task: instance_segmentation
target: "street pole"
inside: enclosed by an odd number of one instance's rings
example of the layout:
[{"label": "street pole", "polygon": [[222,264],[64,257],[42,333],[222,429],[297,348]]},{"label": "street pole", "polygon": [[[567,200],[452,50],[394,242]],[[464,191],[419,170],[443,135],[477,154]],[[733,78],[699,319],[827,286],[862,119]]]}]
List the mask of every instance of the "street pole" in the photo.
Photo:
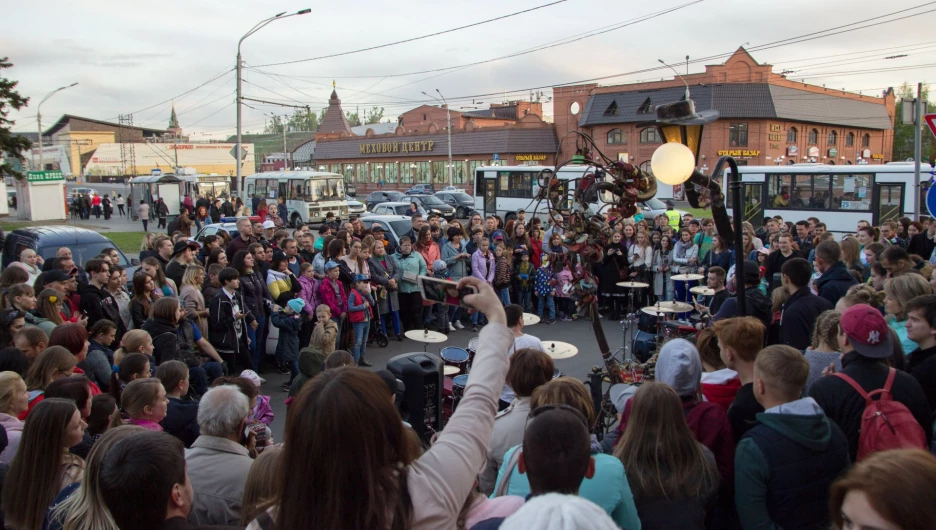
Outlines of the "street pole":
[{"label": "street pole", "polygon": [[914,117],[914,171],[915,175],[914,186],[914,195],[913,204],[914,220],[918,222],[920,218],[921,202],[920,192],[921,184],[921,152],[922,132],[921,128],[922,124],[923,107],[922,92],[922,83],[918,83],[917,97],[915,102]]},{"label": "street pole", "polygon": [[283,134],[284,156],[284,169],[289,169],[288,156],[286,134],[286,125],[285,120],[282,124]]},{"label": "street pole", "polygon": [[447,127],[448,135],[447,133],[448,155],[448,186],[453,187],[453,168],[452,145],[452,131],[450,107],[438,88],[436,91],[442,99],[445,104],[447,112]]},{"label": "street pole", "polygon": [[287,18],[298,15],[303,15],[311,12],[311,9],[306,8],[290,14],[286,16],[286,12],[281,12],[274,16],[266,19],[258,23],[240,38],[237,49],[236,64],[236,134],[237,136],[235,149],[236,153],[236,174],[238,195],[244,201],[244,185],[242,175],[242,73],[242,67],[241,44],[246,38],[255,33],[273,21]]},{"label": "street pole", "polygon": [[42,134],[41,117],[41,105],[56,93],[63,90],[76,86],[79,83],[75,82],[70,85],[61,87],[51,92],[42,99],[37,106],[37,120],[38,134],[37,138],[39,145],[39,163],[39,170],[44,171],[44,155],[43,151],[44,146]]}]

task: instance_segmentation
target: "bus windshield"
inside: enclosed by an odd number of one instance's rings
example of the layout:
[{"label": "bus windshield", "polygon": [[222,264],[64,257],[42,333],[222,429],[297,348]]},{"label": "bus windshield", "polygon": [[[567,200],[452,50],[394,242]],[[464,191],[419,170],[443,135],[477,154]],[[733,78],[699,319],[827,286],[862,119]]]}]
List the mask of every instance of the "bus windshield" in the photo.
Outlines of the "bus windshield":
[{"label": "bus windshield", "polygon": [[216,198],[224,197],[225,198],[230,197],[230,182],[199,182],[197,186],[198,193],[210,201]]},{"label": "bus windshield", "polygon": [[339,177],[331,178],[310,179],[306,180],[306,184],[308,191],[303,197],[306,202],[333,201],[346,200],[346,196],[345,192],[343,179]]}]

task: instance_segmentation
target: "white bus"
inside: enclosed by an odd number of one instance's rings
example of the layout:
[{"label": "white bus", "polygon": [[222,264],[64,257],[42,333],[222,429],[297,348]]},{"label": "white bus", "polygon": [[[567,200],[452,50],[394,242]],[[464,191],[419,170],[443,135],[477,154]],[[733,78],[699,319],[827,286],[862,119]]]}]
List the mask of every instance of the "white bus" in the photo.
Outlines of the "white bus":
[{"label": "white bus", "polygon": [[[535,207],[537,217],[545,218],[548,212],[546,202],[536,203],[533,198],[539,193],[540,187],[537,181],[537,177],[543,169],[554,170],[554,166],[485,166],[476,168],[474,198],[476,211],[484,216],[497,215],[507,220],[515,218],[518,209],[524,209],[529,216]],[[563,210],[571,210],[573,194],[577,183],[570,180],[581,178],[595,170],[594,166],[586,165],[566,165],[558,173],[561,194],[564,198],[558,209]],[[652,198],[637,205],[642,213],[651,223],[653,218],[666,210],[665,204],[660,199]],[[597,213],[611,207],[604,202],[593,204],[589,207]]]},{"label": "white bus", "polygon": [[231,180],[228,176],[213,174],[182,174],[177,176],[181,182],[183,195],[194,197],[201,195],[212,202],[215,198],[231,198]]},{"label": "white bus", "polygon": [[[855,232],[858,221],[865,220],[878,227],[884,221],[913,216],[915,185],[914,164],[904,162],[880,165],[840,165],[802,164],[771,166],[739,166],[743,188],[742,200],[745,205],[744,218],[756,228],[762,226],[765,217],[781,216],[784,221],[796,222],[815,216],[838,236]],[[933,168],[928,164],[921,164],[921,180],[928,181]],[[925,200],[917,199],[915,206],[926,215]],[[726,202],[730,209],[730,195],[726,188]]]},{"label": "white bus", "polygon": [[290,225],[295,226],[300,223],[323,222],[328,212],[334,213],[337,218],[348,219],[348,205],[344,185],[344,179],[341,175],[333,173],[301,170],[302,171],[282,171],[258,173],[245,178],[246,202],[255,197],[265,200],[269,204],[277,204],[279,197],[285,197]]}]

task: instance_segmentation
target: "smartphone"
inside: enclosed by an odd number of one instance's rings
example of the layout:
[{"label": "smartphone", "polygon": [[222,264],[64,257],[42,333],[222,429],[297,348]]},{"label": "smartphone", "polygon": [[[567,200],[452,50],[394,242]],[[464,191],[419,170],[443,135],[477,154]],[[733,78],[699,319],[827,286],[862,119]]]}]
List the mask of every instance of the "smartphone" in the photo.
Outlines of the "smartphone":
[{"label": "smartphone", "polygon": [[468,286],[460,288],[457,287],[457,282],[424,276],[418,276],[417,281],[423,300],[446,304],[457,305],[468,308],[474,308],[464,301],[464,297],[473,294],[477,294],[477,289],[472,286]]}]

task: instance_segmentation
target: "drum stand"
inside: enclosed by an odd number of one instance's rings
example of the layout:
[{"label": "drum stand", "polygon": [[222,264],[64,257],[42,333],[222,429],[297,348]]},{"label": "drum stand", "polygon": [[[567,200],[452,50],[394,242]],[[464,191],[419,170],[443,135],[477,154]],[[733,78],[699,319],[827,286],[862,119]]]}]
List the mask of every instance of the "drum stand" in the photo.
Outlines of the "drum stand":
[{"label": "drum stand", "polygon": [[628,305],[627,314],[621,322],[623,333],[622,348],[624,361],[635,360],[633,356],[634,340],[634,330],[638,323],[639,317],[634,308],[634,290],[637,288],[628,288]]}]

